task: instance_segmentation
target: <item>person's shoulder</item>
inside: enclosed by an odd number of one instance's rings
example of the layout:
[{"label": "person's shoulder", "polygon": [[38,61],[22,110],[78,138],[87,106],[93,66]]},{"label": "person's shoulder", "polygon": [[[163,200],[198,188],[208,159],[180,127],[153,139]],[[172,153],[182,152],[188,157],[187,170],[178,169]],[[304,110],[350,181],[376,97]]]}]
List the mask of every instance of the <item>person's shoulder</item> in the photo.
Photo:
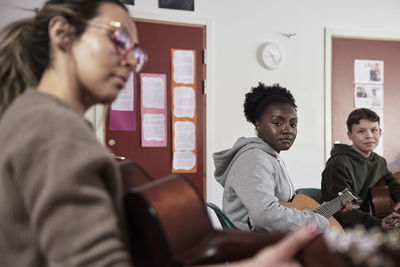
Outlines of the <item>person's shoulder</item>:
[{"label": "person's shoulder", "polygon": [[331,156],[328,160],[326,166],[329,167],[347,166],[352,160],[352,157],[347,154],[336,154],[338,155]]},{"label": "person's shoulder", "polygon": [[14,129],[18,127],[23,132],[22,134],[30,138],[38,137],[38,139],[45,140],[53,140],[59,138],[79,138],[84,132],[83,136],[91,134],[91,130],[90,126],[83,116],[62,101],[50,95],[38,92],[33,89],[29,89],[24,94],[17,98],[8,111],[7,118],[9,126]]},{"label": "person's shoulder", "polygon": [[385,158],[374,152],[373,153],[372,151],[371,156],[374,158],[381,164],[385,166],[387,165],[387,162]]}]

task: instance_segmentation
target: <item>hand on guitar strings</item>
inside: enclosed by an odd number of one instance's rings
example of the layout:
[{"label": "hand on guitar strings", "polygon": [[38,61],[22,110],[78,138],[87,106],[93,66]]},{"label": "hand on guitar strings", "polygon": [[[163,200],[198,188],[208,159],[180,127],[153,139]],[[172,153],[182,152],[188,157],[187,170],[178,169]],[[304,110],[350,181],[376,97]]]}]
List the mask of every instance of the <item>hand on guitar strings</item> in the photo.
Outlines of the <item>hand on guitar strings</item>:
[{"label": "hand on guitar strings", "polygon": [[312,223],[289,234],[283,239],[278,243],[267,247],[262,250],[252,258],[236,264],[238,265],[232,264],[232,266],[261,267],[289,267],[302,266],[298,261],[294,259],[295,255],[309,242],[317,235],[317,226]]},{"label": "hand on guitar strings", "polygon": [[390,214],[383,219],[382,218],[381,227],[384,231],[388,231],[391,230],[395,228],[399,228],[400,224],[400,213],[396,212],[394,212]]},{"label": "hand on guitar strings", "polygon": [[353,207],[352,203],[348,200],[344,200],[342,203],[343,208],[336,213],[341,214],[346,213],[350,211],[351,211]]}]

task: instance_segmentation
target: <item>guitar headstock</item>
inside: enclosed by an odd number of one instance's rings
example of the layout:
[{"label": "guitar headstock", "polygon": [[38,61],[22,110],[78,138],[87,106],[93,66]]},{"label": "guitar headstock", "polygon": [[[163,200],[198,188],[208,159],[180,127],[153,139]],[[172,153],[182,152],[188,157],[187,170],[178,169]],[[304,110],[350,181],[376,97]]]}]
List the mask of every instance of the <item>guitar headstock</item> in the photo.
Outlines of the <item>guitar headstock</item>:
[{"label": "guitar headstock", "polygon": [[337,194],[343,198],[343,200],[349,200],[352,205],[352,208],[355,209],[359,209],[363,201],[357,196],[351,192],[352,191],[348,188],[347,188]]},{"label": "guitar headstock", "polygon": [[370,267],[387,266],[400,266],[400,236],[399,232],[392,232],[384,233],[378,228],[373,228],[367,231],[364,226],[360,225],[352,229],[346,230],[344,234],[339,234],[334,231],[330,231],[325,234],[325,241],[329,249],[333,252],[337,252],[344,255],[356,266],[366,266]]},{"label": "guitar headstock", "polygon": [[342,196],[346,199],[351,201],[358,200],[359,200],[359,197],[352,193],[352,191],[348,188],[347,188],[337,194],[340,196]]}]

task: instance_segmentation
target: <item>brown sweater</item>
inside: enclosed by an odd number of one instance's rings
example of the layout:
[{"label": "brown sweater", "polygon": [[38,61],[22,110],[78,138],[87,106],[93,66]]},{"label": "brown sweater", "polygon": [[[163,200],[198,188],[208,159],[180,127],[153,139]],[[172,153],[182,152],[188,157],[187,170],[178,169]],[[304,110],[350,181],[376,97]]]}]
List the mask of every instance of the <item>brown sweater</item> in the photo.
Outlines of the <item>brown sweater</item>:
[{"label": "brown sweater", "polygon": [[109,151],[98,143],[90,126],[81,115],[56,98],[33,90],[27,90],[23,95],[16,99],[0,120],[0,267],[68,266],[131,266],[124,238],[122,204],[122,182]]}]

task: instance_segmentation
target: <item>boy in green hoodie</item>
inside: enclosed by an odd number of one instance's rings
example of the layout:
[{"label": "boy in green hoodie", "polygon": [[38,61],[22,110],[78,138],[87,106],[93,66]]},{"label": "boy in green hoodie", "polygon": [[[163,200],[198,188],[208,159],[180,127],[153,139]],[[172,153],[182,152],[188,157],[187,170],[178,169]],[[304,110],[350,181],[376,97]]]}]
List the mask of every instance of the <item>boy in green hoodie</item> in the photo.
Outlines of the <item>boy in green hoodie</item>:
[{"label": "boy in green hoodie", "polygon": [[361,108],[355,110],[350,113],[347,120],[348,136],[352,142],[351,146],[343,144],[335,144],[331,151],[331,155],[322,174],[322,180],[321,185],[323,201],[331,200],[347,187],[363,201],[359,210],[354,209],[348,213],[334,215],[344,228],[361,224],[369,228],[375,226],[379,226],[385,231],[389,230],[391,227],[388,218],[400,218],[400,214],[396,213],[392,213],[383,219],[377,218],[369,213],[369,194],[370,190],[379,180],[384,179],[385,183],[389,186],[391,197],[395,201],[394,210],[399,210],[400,206],[400,185],[387,168],[387,164],[384,158],[372,151],[378,146],[381,133],[379,116],[373,111],[365,108]]}]

